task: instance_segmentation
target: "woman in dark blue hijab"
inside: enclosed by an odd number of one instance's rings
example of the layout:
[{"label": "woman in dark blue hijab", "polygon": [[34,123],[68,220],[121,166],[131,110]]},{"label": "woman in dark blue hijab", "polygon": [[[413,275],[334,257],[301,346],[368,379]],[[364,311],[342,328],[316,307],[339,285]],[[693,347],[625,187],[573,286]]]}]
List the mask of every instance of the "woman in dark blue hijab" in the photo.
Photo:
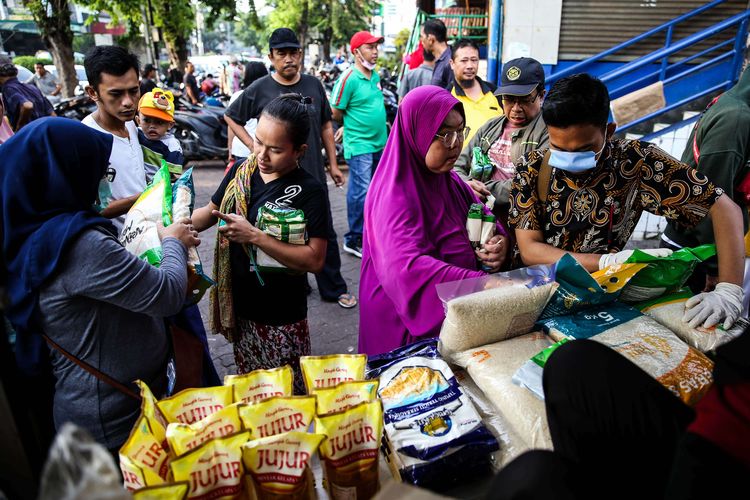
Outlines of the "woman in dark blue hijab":
[{"label": "woman in dark blue hijab", "polygon": [[[70,420],[88,431],[113,453],[124,443],[139,413],[139,402],[106,380],[106,376],[137,392],[132,382],[138,378],[147,383],[158,397],[166,393],[166,367],[170,349],[163,319],[181,310],[187,290],[187,247],[198,243],[196,235],[183,220],[161,230],[163,258],[159,269],[129,253],[119,242],[113,225],[93,209],[100,188],[117,175],[108,167],[113,138],[69,119],[50,118],[33,121],[0,147],[0,195],[3,267],[6,275],[9,304],[6,313],[17,333],[16,358],[26,374],[50,369],[55,381],[53,413],[56,428]],[[42,333],[54,342],[52,349],[45,349]],[[79,365],[81,361],[98,371],[96,377]]]},{"label": "woman in dark blue hijab", "polygon": [[91,209],[96,200],[99,185],[107,169],[113,141],[112,136],[94,130],[75,121],[61,118],[50,118],[33,121],[0,147],[0,204],[2,211],[3,263],[8,274],[7,290],[9,302],[7,314],[17,333],[16,353],[19,364],[25,372],[38,372],[43,361],[38,357],[44,352],[38,328],[33,324],[40,286],[55,272],[68,246],[87,227],[98,226],[116,235],[116,230],[110,222]]}]

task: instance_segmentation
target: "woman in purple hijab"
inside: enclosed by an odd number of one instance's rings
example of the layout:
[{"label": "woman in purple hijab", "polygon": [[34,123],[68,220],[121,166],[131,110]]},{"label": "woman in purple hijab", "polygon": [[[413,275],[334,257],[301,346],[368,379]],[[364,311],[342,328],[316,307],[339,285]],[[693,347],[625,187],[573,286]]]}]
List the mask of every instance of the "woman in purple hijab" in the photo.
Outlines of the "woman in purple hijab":
[{"label": "woman in purple hijab", "polygon": [[463,146],[465,120],[462,104],[447,91],[435,86],[422,86],[411,91],[404,99],[369,190],[365,205],[365,223],[360,291],[361,312],[360,317],[359,352],[371,355],[382,353],[425,337],[438,336],[444,316],[444,309],[435,289],[435,284],[484,275],[479,269],[479,263],[496,272],[504,262],[508,248],[507,231],[499,226],[498,234],[486,244],[483,252],[473,251],[466,229],[466,222],[470,204],[479,202],[467,185],[453,172],[452,168]]}]

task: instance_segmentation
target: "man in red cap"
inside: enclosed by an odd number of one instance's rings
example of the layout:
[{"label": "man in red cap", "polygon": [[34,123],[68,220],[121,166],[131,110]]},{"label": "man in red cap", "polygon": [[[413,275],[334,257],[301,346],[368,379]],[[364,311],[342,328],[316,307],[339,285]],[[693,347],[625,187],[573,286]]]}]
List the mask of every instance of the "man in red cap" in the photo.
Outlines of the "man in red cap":
[{"label": "man in red cap", "polygon": [[387,138],[386,115],[382,93],[379,87],[380,77],[374,70],[378,55],[378,46],[384,39],[362,30],[351,38],[351,50],[355,58],[355,66],[344,71],[340,76],[333,89],[331,101],[333,119],[344,124],[344,155],[349,168],[349,184],[347,194],[347,212],[350,231],[345,235],[344,251],[361,258],[362,237],[364,222],[364,203],[372,175],[378,163]]}]

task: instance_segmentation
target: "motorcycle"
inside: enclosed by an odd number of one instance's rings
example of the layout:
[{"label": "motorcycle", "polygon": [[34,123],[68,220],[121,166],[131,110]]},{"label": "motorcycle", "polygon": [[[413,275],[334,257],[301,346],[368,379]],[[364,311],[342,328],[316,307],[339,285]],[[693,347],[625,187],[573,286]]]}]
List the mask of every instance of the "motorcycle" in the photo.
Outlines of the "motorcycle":
[{"label": "motorcycle", "polygon": [[224,118],[224,108],[209,106],[193,105],[183,95],[175,99],[175,112],[174,117],[175,121],[174,134],[180,143],[186,160],[198,160],[215,158],[224,159],[228,156],[227,139],[228,126]]},{"label": "motorcycle", "polygon": [[73,119],[80,121],[97,109],[96,104],[87,94],[83,94],[70,98],[63,99],[52,106],[57,116]]}]

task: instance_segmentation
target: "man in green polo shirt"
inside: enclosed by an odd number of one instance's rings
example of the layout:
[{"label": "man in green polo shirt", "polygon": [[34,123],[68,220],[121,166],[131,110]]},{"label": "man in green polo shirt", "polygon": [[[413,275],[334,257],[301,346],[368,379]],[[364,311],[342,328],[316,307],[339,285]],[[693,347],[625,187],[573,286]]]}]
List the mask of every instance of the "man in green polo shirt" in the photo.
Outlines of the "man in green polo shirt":
[{"label": "man in green polo shirt", "polygon": [[364,221],[364,203],[372,175],[378,163],[387,139],[386,115],[382,93],[379,87],[380,78],[374,70],[378,55],[378,46],[384,39],[362,30],[351,38],[351,50],[355,57],[355,66],[348,69],[341,74],[333,89],[331,101],[333,119],[344,125],[344,153],[349,169],[349,182],[347,194],[347,209],[349,232],[345,234],[344,251],[361,258],[362,236]]}]

